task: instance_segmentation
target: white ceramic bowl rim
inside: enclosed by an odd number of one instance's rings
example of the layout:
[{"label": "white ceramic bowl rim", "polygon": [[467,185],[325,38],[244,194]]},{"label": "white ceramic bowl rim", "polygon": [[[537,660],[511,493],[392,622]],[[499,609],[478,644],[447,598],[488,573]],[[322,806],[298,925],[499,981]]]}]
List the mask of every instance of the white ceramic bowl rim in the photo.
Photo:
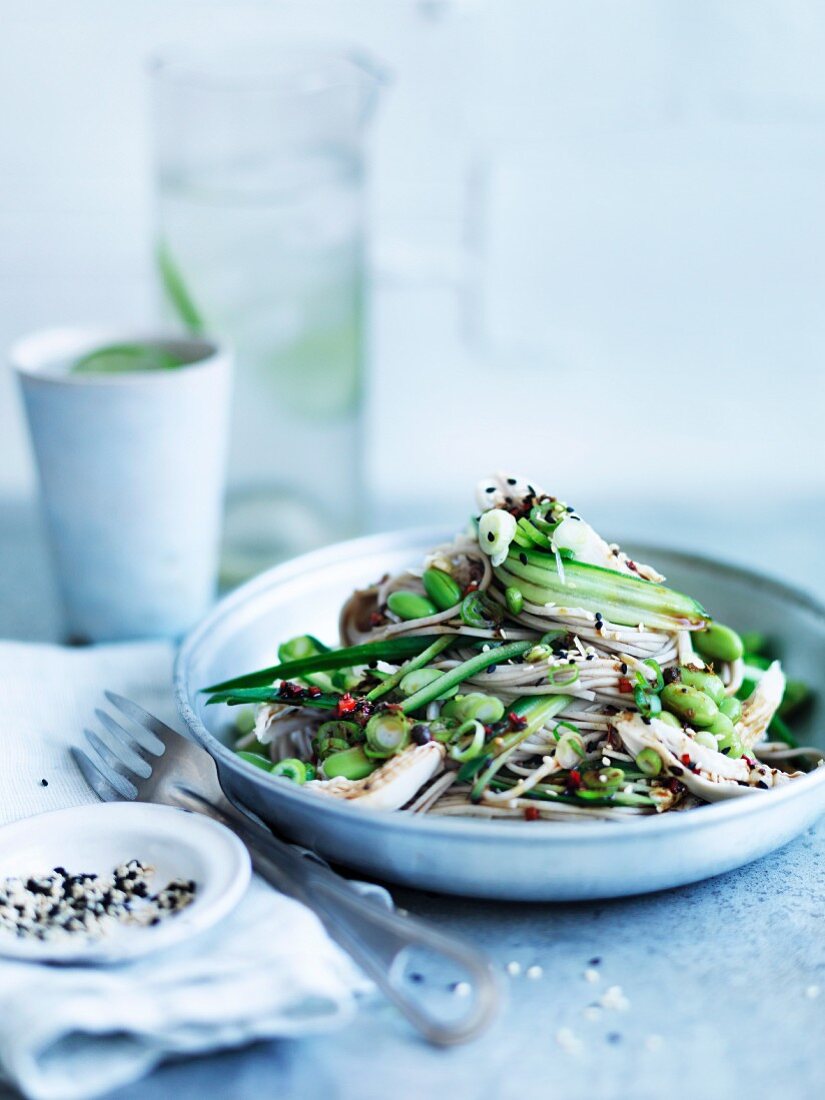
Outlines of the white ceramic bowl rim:
[{"label": "white ceramic bowl rim", "polygon": [[[160,330],[76,326],[38,330],[20,338],[11,345],[8,355],[11,366],[15,373],[29,381],[47,385],[73,387],[138,385],[168,383],[173,378],[215,368],[217,364],[231,362],[231,348],[227,343],[207,336]],[[180,348],[181,352],[196,357],[171,370],[150,370],[115,373],[78,373],[53,369],[56,365],[105,345],[135,343]]]},{"label": "white ceramic bowl rim", "polygon": [[[551,836],[556,840],[603,845],[606,839],[636,835],[667,835],[675,831],[713,829],[718,821],[758,814],[766,797],[775,804],[793,798],[804,789],[820,787],[825,795],[825,765],[779,789],[742,796],[682,812],[632,818],[626,821],[534,822],[528,828],[521,821],[470,820],[398,813],[390,814],[328,799],[323,804],[325,815],[334,815],[344,822],[354,814],[367,815],[373,822],[426,835],[463,835],[480,840],[493,837],[540,845]],[[207,729],[189,701],[188,671],[200,647],[221,622],[271,588],[309,570],[320,569],[344,558],[427,538],[435,546],[450,538],[442,529],[414,528],[383,535],[374,535],[329,546],[271,568],[225,597],[185,639],[175,661],[174,684],[179,711],[196,741],[202,745],[227,769],[255,771]],[[689,564],[696,564],[755,582],[817,617],[825,628],[825,607],[807,593],[761,573],[706,556],[669,550],[668,554]],[[285,782],[277,784],[262,777],[261,781],[270,783],[272,797],[306,806],[308,800],[317,801],[321,796],[306,792],[298,786]],[[658,547],[645,545],[642,549],[654,560]]]}]

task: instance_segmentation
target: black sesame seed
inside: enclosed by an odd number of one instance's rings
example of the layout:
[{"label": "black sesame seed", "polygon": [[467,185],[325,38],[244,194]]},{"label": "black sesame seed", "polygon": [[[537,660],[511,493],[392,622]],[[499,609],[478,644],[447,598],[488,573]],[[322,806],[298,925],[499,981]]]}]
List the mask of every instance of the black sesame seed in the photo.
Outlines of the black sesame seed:
[{"label": "black sesame seed", "polygon": [[43,787],[47,787],[48,785],[48,781],[44,778],[42,778],[40,782],[41,786]]},{"label": "black sesame seed", "polygon": [[494,486],[488,486],[485,491],[488,493],[492,493],[495,492],[496,487]]},{"label": "black sesame seed", "polygon": [[420,983],[424,981],[423,975],[417,972],[413,972],[408,975],[410,981],[416,983]]},{"label": "black sesame seed", "polygon": [[492,531],[488,532],[487,537],[488,541],[491,542],[495,541],[495,537],[494,533]]},{"label": "black sesame seed", "polygon": [[526,553],[520,551],[519,557],[519,561],[524,565],[528,565],[528,559]]},{"label": "black sesame seed", "polygon": [[432,740],[432,736],[426,725],[418,723],[411,728],[411,735],[412,739],[416,744],[421,745],[427,744]]},{"label": "black sesame seed", "polygon": [[508,477],[510,478],[507,478],[507,484],[513,486],[517,485],[517,479],[512,477]]},{"label": "black sesame seed", "polygon": [[600,965],[603,959],[599,956],[595,956],[589,960],[588,965],[592,967],[596,967]]}]

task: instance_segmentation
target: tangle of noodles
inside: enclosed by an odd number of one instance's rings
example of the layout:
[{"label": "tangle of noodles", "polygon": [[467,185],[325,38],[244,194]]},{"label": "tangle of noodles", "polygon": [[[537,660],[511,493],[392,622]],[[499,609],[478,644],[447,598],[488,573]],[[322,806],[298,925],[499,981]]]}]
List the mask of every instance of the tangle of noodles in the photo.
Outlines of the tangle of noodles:
[{"label": "tangle of noodles", "polygon": [[[710,722],[661,712],[664,684],[678,683],[692,671],[711,675],[728,700],[740,693],[745,677],[743,659],[705,661],[695,645],[708,620],[660,622],[615,622],[606,614],[556,602],[540,603],[513,595],[479,533],[479,519],[470,532],[432,550],[420,568],[385,578],[348,598],[339,615],[342,647],[404,638],[455,639],[426,665],[432,672],[451,673],[480,654],[511,642],[534,643],[517,657],[471,672],[457,686],[460,698],[475,692],[501,701],[506,717],[486,727],[475,767],[453,757],[448,735],[433,739],[445,701],[431,701],[416,717],[415,735],[392,760],[377,759],[372,775],[362,779],[326,778],[316,733],[331,716],[305,699],[298,706],[274,699],[259,707],[255,729],[239,740],[238,748],[268,751],[275,762],[293,758],[312,763],[318,774],[305,785],[321,795],[358,799],[385,808],[452,816],[614,819],[678,809],[780,785],[801,774],[793,768],[814,766],[819,754],[764,739],[783,694],[784,678],[776,663],[741,706],[726,708],[735,719]],[[631,560],[614,545],[608,545],[571,509],[519,479],[501,475],[479,483],[480,519],[496,510],[520,520],[530,516],[546,519],[536,547],[562,579],[578,561],[655,588],[663,578],[651,567]],[[462,614],[463,603],[412,619],[402,619],[389,608],[394,592],[428,597],[422,577],[427,568],[449,575],[463,594],[478,593],[490,621]],[[402,659],[354,669],[348,696],[361,697],[406,663]],[[527,720],[512,712],[529,699],[533,708],[554,697],[564,702],[521,733]],[[404,697],[393,691],[385,699],[386,712],[398,711]],[[575,544],[565,547],[562,532],[570,529]],[[718,694],[712,711],[725,709]]]}]

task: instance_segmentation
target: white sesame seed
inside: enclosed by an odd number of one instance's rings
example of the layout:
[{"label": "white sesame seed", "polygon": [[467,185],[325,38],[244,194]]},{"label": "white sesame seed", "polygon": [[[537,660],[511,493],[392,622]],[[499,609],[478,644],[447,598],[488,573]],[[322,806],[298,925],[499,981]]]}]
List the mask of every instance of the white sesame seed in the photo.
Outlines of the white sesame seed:
[{"label": "white sesame seed", "polygon": [[539,965],[531,965],[526,971],[526,977],[529,979],[536,980],[542,977],[543,973],[543,968]]},{"label": "white sesame seed", "polygon": [[817,998],[820,994],[821,990],[818,985],[813,984],[806,987],[805,994],[806,998],[813,1000]]},{"label": "white sesame seed", "polygon": [[506,964],[506,969],[509,975],[513,976],[517,976],[521,974],[522,968],[520,964],[516,961],[511,961]]},{"label": "white sesame seed", "polygon": [[590,983],[597,983],[600,979],[600,973],[594,968],[590,967],[585,970],[583,976],[586,981]]},{"label": "white sesame seed", "polygon": [[555,1037],[557,1044],[568,1053],[573,1055],[577,1055],[581,1052],[583,1045],[581,1041],[573,1032],[570,1028],[564,1027],[558,1030]]},{"label": "white sesame seed", "polygon": [[626,1011],[630,1006],[630,1002],[623,992],[620,986],[615,985],[608,988],[599,1000],[599,1002],[603,1008],[619,1011]]},{"label": "white sesame seed", "polygon": [[589,1005],[583,1010],[584,1017],[591,1022],[595,1022],[599,1020],[602,1014],[602,1008],[598,1005]]},{"label": "white sesame seed", "polygon": [[471,987],[468,982],[458,981],[453,988],[453,992],[456,996],[463,997],[469,996],[471,992]]}]

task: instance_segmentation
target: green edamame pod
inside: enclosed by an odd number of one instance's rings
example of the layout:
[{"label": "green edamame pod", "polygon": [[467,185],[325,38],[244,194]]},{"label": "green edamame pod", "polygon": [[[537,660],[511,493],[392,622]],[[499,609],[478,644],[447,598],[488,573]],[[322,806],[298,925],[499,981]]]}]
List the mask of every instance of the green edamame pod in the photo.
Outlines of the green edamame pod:
[{"label": "green edamame pod", "polygon": [[730,719],[731,723],[736,723],[741,716],[742,708],[741,701],[734,696],[726,696],[718,705],[720,713]]},{"label": "green edamame pod", "polygon": [[398,590],[390,594],[387,600],[387,605],[390,610],[401,619],[405,621],[410,621],[431,616],[438,613],[438,609],[434,603],[426,597],[414,592],[402,590]]},{"label": "green edamame pod", "polygon": [[695,649],[705,658],[726,662],[730,662],[741,658],[744,652],[744,647],[741,637],[731,628],[720,623],[713,622],[706,629],[696,632],[692,636]]},{"label": "green edamame pod", "polygon": [[447,610],[462,602],[462,591],[456,580],[442,569],[430,568],[425,571],[422,578],[423,584],[429,598],[439,610]]},{"label": "green edamame pod", "polygon": [[708,727],[719,713],[715,702],[711,698],[695,688],[681,683],[667,684],[661,694],[661,700],[664,707],[694,727]]},{"label": "green edamame pod", "polygon": [[702,671],[685,666],[679,668],[681,682],[703,692],[711,698],[718,705],[725,697],[725,688],[721,679],[713,673]]}]

